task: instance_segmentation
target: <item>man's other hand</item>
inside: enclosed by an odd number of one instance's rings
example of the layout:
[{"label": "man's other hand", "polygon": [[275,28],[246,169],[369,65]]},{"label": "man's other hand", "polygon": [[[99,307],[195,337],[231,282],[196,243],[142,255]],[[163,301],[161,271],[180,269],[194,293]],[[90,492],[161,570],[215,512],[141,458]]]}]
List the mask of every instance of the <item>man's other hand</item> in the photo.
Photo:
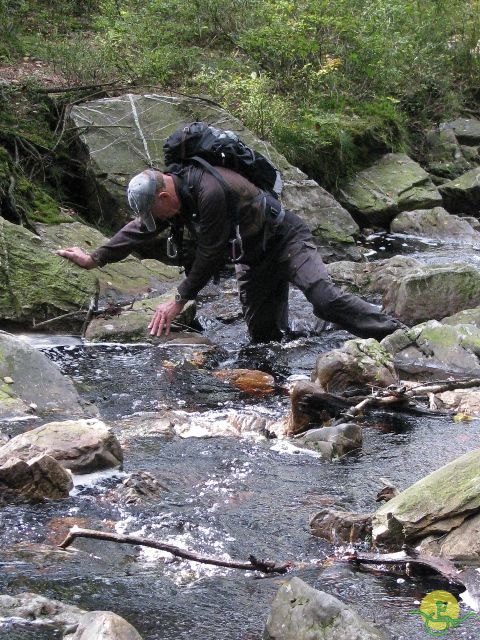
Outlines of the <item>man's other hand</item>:
[{"label": "man's other hand", "polygon": [[164,331],[165,335],[169,335],[171,323],[174,319],[182,310],[185,305],[185,302],[176,302],[173,300],[159,305],[155,311],[154,315],[148,327],[150,330],[150,335],[157,336],[161,336]]},{"label": "man's other hand", "polygon": [[68,247],[70,248],[61,249],[56,251],[57,254],[67,259],[81,267],[88,270],[96,267],[97,266],[89,254],[88,254],[78,247]]}]

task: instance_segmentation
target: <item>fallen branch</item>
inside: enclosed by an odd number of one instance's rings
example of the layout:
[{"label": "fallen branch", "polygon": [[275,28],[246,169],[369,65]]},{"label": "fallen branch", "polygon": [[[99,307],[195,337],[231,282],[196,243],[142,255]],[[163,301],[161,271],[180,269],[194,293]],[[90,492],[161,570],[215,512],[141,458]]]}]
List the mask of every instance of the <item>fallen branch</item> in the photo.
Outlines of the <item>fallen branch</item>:
[{"label": "fallen branch", "polygon": [[81,537],[86,538],[104,540],[124,544],[128,544],[144,546],[167,552],[177,557],[205,564],[229,568],[260,571],[266,574],[275,573],[286,573],[290,565],[289,563],[279,564],[266,560],[259,560],[252,555],[249,556],[249,562],[244,562],[228,561],[215,558],[211,558],[200,556],[193,552],[165,543],[137,536],[117,534],[103,531],[84,529],[73,527],[70,531],[64,541],[60,544],[60,548],[65,549],[70,546],[75,539]]},{"label": "fallen branch", "polygon": [[407,566],[417,566],[430,569],[433,572],[439,574],[445,578],[451,583],[461,586],[466,587],[462,574],[451,561],[436,557],[417,553],[414,549],[406,547],[402,551],[393,553],[354,553],[346,555],[337,560],[350,563],[357,565],[385,565],[404,566],[407,570]]}]

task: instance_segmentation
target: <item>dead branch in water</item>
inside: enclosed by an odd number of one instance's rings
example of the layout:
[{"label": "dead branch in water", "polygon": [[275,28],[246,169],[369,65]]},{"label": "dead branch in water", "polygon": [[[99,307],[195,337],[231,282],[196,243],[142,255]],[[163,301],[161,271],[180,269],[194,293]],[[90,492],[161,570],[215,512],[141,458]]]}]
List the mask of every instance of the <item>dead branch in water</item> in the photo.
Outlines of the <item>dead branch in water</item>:
[{"label": "dead branch in water", "polygon": [[104,531],[76,528],[72,528],[67,536],[59,546],[60,548],[65,549],[70,546],[75,539],[81,537],[86,538],[103,540],[123,544],[129,544],[149,547],[168,552],[174,556],[204,564],[244,570],[252,570],[259,571],[266,574],[277,573],[281,574],[286,573],[291,564],[287,563],[280,564],[267,560],[259,560],[252,555],[249,556],[249,562],[244,562],[230,561],[213,558],[204,557],[185,549],[161,542],[137,536],[116,534]]}]

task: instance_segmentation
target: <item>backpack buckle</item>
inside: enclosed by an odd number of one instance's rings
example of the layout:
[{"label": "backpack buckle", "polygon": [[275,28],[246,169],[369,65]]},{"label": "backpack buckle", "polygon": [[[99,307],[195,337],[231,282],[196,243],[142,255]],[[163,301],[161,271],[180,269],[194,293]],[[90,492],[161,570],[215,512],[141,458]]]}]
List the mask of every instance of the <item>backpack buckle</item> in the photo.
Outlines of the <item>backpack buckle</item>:
[{"label": "backpack buckle", "polygon": [[169,259],[176,259],[178,256],[178,248],[176,243],[175,240],[171,234],[167,237],[166,250],[166,254]]},{"label": "backpack buckle", "polygon": [[235,225],[235,238],[230,239],[230,261],[233,263],[240,263],[244,256],[243,244],[239,229],[239,225]]}]

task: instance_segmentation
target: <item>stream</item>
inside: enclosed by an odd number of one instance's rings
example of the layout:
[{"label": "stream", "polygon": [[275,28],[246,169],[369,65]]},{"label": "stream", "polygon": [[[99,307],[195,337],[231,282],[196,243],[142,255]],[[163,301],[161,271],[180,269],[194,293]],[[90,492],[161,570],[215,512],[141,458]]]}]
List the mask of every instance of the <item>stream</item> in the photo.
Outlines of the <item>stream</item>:
[{"label": "stream", "polygon": [[[393,638],[405,640],[429,638],[418,616],[411,613],[430,590],[447,589],[459,595],[442,580],[366,573],[331,559],[346,550],[309,535],[309,519],[322,507],[332,505],[355,511],[374,511],[378,506],[374,499],[385,477],[402,490],[440,466],[479,446],[480,420],[457,424],[446,418],[417,417],[386,411],[372,413],[364,421],[363,449],[333,463],[289,448],[288,444],[271,439],[180,437],[149,429],[149,420],[163,410],[178,408],[220,419],[228,409],[279,417],[288,412],[289,400],[282,388],[294,380],[311,374],[318,353],[340,346],[351,334],[315,322],[308,305],[296,291],[291,296],[294,335],[284,344],[248,346],[241,319],[222,321],[213,318],[219,294],[207,293],[197,313],[207,335],[221,347],[215,368],[256,368],[273,374],[279,390],[267,400],[204,391],[186,383],[177,387],[164,381],[165,360],[180,365],[202,346],[88,344],[73,336],[25,336],[74,379],[83,399],[96,405],[123,445],[125,461],[123,470],[75,477],[75,488],[68,499],[40,504],[7,507],[0,512],[0,593],[11,594],[29,590],[91,610],[111,610],[127,619],[146,640],[260,640],[273,596],[289,576],[263,577],[251,572],[223,569],[175,559],[160,551],[79,538],[73,545],[87,554],[57,552],[54,547],[73,524],[146,536],[188,548],[204,555],[247,561],[249,555],[302,564],[290,573],[356,607],[360,614],[386,627]],[[115,500],[115,487],[129,474],[140,470],[150,472],[162,486],[158,499],[137,505]],[[62,638],[60,631],[0,620],[1,640],[42,640]],[[429,262],[452,261],[448,249],[427,244],[404,252]],[[445,638],[479,640],[480,615],[449,631]],[[12,421],[0,425],[2,435],[14,435],[32,427],[30,423]],[[376,238],[371,248],[383,258],[396,238]],[[471,252],[464,260],[476,263],[480,254]],[[221,286],[234,287],[230,280]]]}]

